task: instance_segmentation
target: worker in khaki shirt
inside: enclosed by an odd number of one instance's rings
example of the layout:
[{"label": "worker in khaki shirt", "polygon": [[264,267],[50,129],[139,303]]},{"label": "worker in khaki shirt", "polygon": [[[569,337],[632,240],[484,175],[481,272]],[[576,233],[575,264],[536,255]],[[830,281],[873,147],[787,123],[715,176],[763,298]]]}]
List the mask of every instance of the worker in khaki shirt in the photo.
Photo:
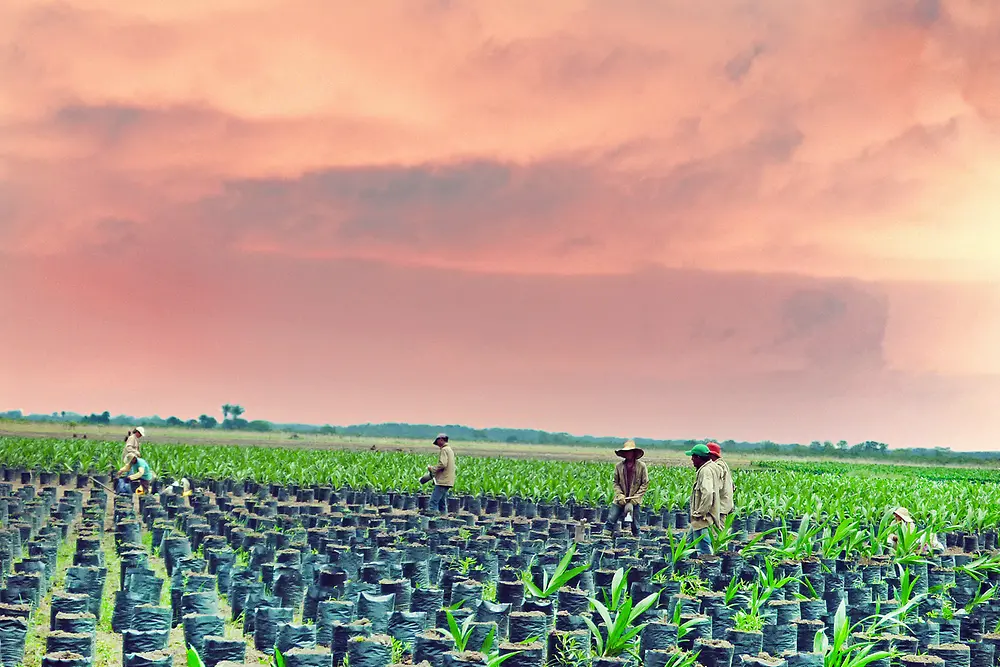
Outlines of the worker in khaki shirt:
[{"label": "worker in khaki shirt", "polygon": [[649,479],[646,464],[638,460],[644,455],[644,450],[636,446],[634,440],[629,439],[615,454],[624,459],[617,464],[613,476],[614,496],[605,527],[606,532],[614,533],[617,529],[619,521],[628,524],[634,537],[639,535],[641,524],[641,503],[649,485]]},{"label": "worker in khaki shirt", "polygon": [[720,518],[724,527],[728,515],[734,511],[734,484],[732,474],[729,467],[722,457],[722,451],[720,445],[714,442],[710,442],[706,445],[709,450],[715,470],[717,474],[719,483],[720,505]]},{"label": "worker in khaki shirt", "polygon": [[438,435],[434,442],[439,449],[439,457],[437,466],[428,466],[428,472],[434,476],[434,488],[429,503],[431,511],[438,512],[443,514],[447,513],[447,497],[450,490],[454,487],[456,479],[456,462],[454,452],[448,443],[448,436],[442,433]]},{"label": "worker in khaki shirt", "polygon": [[709,528],[721,528],[719,478],[709,450],[705,444],[698,444],[685,453],[691,460],[697,472],[691,495],[689,510],[691,539],[698,540],[696,549],[699,554],[710,554],[711,550],[708,532]]}]

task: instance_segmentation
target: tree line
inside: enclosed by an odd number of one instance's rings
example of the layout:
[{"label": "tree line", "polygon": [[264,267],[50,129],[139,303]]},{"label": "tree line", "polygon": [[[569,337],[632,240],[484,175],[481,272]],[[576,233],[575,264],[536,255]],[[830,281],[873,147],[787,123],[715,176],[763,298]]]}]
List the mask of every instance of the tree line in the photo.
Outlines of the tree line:
[{"label": "tree line", "polygon": [[[0,412],[0,419],[75,424],[169,427],[209,430],[215,429],[260,432],[277,431],[301,435],[313,434],[379,438],[431,440],[441,431],[447,432],[452,440],[535,445],[568,445],[604,448],[619,445],[623,438],[580,435],[531,429],[497,428],[480,429],[462,425],[440,425],[397,423],[362,424],[343,426],[278,423],[262,420],[247,420],[242,416],[247,412],[240,404],[226,404],[221,407],[222,421],[209,414],[186,420],[173,416],[162,418],[158,416],[138,418],[122,415],[112,417],[108,411],[86,415],[69,412],[24,415],[20,410]],[[814,441],[809,444],[737,441],[730,439],[719,441],[725,452],[754,453],[788,456],[819,456],[835,458],[884,458],[888,460],[912,460],[916,458],[929,462],[945,463],[986,461],[1000,459],[1000,452],[955,452],[946,447],[926,448],[890,448],[886,443],[870,440],[851,445],[846,441]],[[650,449],[685,450],[696,444],[704,444],[712,439],[666,439],[634,438],[638,446]]]}]

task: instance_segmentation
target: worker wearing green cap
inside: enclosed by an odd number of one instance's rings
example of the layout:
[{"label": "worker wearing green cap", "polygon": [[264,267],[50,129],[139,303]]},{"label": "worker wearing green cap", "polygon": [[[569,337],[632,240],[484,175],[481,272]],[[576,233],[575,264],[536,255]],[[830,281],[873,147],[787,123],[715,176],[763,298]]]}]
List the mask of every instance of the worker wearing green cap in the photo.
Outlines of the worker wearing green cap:
[{"label": "worker wearing green cap", "polygon": [[721,528],[723,524],[720,517],[720,491],[718,477],[713,468],[711,453],[705,444],[697,444],[685,453],[691,460],[697,472],[690,500],[690,529],[692,539],[697,540],[696,549],[699,554],[711,554],[711,547],[708,532],[710,528]]}]

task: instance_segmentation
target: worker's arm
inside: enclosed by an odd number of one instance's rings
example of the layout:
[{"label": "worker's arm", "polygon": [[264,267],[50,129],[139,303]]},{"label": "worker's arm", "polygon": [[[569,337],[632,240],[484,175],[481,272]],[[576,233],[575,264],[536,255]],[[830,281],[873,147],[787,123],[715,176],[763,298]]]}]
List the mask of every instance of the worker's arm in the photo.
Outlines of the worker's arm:
[{"label": "worker's arm", "polygon": [[444,449],[445,448],[441,448],[439,454],[439,460],[437,466],[428,466],[428,471],[432,473],[436,473],[444,471],[447,467],[448,460],[448,456]]},{"label": "worker's arm", "polygon": [[621,480],[619,476],[619,471],[617,465],[613,474],[614,502],[620,505],[625,503],[626,493],[622,486]]},{"label": "worker's arm", "polygon": [[643,465],[637,472],[638,482],[639,480],[639,486],[636,492],[630,498],[637,504],[641,504],[644,496],[648,489],[649,484],[648,469]]},{"label": "worker's arm", "polygon": [[145,473],[145,467],[140,464],[136,473],[128,476],[128,480],[137,481],[142,478]]}]

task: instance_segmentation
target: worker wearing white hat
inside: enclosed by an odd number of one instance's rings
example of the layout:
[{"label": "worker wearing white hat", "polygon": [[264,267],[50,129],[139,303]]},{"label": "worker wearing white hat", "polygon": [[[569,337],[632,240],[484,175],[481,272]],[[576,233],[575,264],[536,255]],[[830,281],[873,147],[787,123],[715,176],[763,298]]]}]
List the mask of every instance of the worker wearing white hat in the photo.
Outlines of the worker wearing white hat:
[{"label": "worker wearing white hat", "polygon": [[123,466],[118,473],[123,475],[130,465],[133,459],[140,456],[140,441],[145,435],[145,430],[143,426],[139,426],[130,430],[125,440],[125,444],[122,455],[122,460]]}]

